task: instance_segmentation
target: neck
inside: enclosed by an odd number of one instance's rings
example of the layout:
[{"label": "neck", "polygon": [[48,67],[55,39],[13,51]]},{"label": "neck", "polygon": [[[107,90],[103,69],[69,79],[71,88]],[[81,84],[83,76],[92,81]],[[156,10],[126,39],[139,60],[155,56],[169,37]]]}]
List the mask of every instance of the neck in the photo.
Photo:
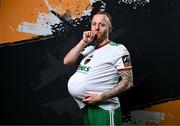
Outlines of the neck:
[{"label": "neck", "polygon": [[102,47],[109,43],[111,41],[109,39],[105,39],[105,40],[98,42],[100,41],[96,41],[95,49],[96,48],[97,49]]}]

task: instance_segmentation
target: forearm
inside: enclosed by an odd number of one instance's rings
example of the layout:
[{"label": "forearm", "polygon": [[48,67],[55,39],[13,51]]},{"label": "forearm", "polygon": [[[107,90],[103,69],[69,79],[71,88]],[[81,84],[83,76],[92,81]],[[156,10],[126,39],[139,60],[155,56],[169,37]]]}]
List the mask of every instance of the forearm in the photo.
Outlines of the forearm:
[{"label": "forearm", "polygon": [[124,73],[124,70],[121,74],[122,80],[115,85],[111,90],[106,92],[102,94],[101,95],[102,99],[105,100],[116,96],[122,93],[123,92],[127,91],[129,89],[133,86],[133,82],[132,71],[125,71]]},{"label": "forearm", "polygon": [[77,59],[80,54],[80,53],[84,48],[87,44],[88,43],[86,43],[82,40],[73,48],[72,48],[64,58],[64,64],[67,65],[72,65],[76,63]]}]

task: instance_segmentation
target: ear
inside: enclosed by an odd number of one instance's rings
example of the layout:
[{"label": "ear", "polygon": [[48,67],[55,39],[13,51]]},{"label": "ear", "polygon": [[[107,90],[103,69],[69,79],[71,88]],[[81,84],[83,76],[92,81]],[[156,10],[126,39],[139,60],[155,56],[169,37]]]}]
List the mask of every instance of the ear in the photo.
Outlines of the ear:
[{"label": "ear", "polygon": [[113,28],[114,27],[110,27],[109,29],[109,33],[111,33]]}]

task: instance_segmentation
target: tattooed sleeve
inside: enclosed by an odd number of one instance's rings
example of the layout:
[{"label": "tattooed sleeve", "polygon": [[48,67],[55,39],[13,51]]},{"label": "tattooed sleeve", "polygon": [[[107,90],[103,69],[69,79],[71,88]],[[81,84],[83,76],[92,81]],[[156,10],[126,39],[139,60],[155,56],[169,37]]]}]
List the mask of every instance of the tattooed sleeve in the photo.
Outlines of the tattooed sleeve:
[{"label": "tattooed sleeve", "polygon": [[124,92],[129,89],[129,88],[133,86],[133,76],[132,69],[131,60],[129,55],[126,55],[122,57],[123,65],[124,63],[124,68],[118,69],[118,73],[122,79],[122,80],[117,83],[111,90],[106,92],[102,94],[102,97],[104,100],[110,98],[114,97],[118,95],[123,92]]}]

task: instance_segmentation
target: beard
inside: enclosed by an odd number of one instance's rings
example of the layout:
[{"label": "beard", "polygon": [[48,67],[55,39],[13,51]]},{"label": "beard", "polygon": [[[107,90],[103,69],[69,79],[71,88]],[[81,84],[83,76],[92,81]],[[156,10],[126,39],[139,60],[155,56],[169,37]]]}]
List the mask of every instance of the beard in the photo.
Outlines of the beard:
[{"label": "beard", "polygon": [[107,38],[108,34],[109,33],[104,32],[106,33],[100,34],[98,34],[96,38],[96,42],[101,42],[105,40]]}]

